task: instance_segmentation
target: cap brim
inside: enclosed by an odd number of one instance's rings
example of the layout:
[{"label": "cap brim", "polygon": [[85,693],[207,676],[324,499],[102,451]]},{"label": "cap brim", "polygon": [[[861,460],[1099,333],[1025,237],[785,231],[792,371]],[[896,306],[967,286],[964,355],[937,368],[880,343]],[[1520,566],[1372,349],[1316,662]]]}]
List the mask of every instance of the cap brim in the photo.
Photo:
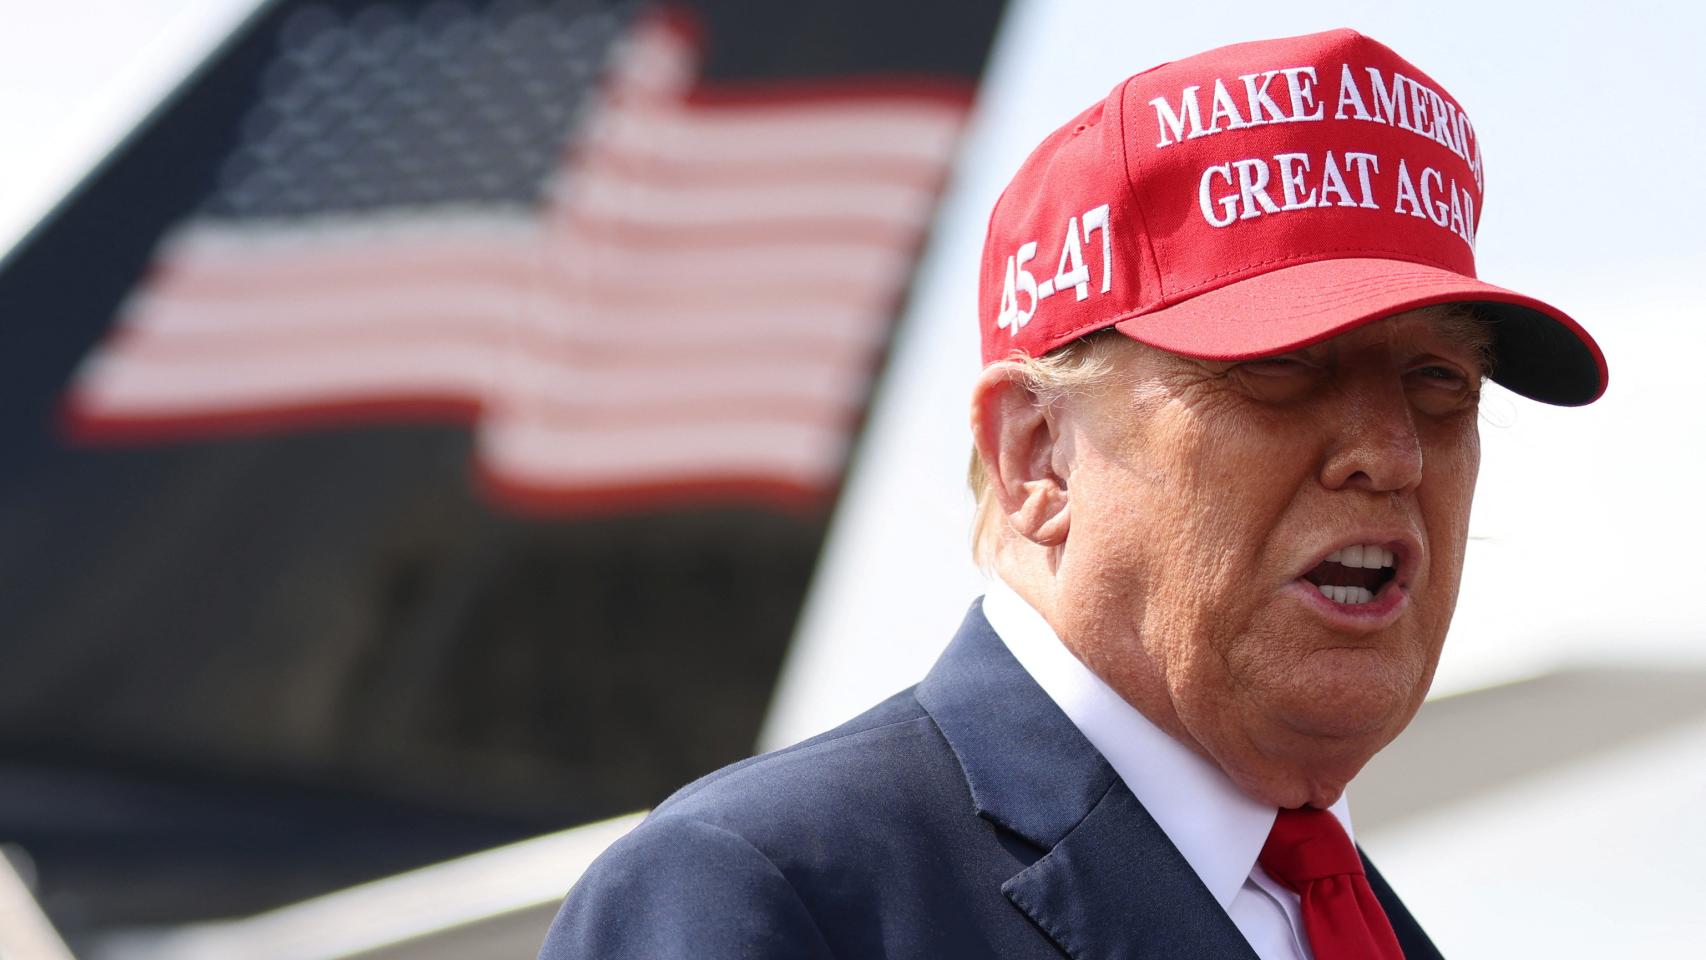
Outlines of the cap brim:
[{"label": "cap brim", "polygon": [[1491,378],[1513,392],[1553,405],[1583,405],[1604,393],[1608,375],[1603,353],[1589,334],[1569,316],[1541,301],[1445,270],[1405,261],[1355,258],[1318,261],[1281,268],[1197,295],[1175,304],[1115,323],[1116,328],[1133,339],[1174,353],[1206,359],[1233,360],[1275,355],[1314,343],[1396,313],[1436,304],[1460,302],[1473,305],[1493,328],[1495,362]]}]

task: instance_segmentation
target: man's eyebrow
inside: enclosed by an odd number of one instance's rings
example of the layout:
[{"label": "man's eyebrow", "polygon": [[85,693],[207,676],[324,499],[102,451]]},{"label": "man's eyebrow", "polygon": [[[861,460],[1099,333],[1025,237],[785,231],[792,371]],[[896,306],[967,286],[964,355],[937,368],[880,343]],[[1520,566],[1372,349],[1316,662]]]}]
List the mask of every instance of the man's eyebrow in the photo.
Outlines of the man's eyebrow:
[{"label": "man's eyebrow", "polygon": [[1496,356],[1494,350],[1494,340],[1490,322],[1483,318],[1471,307],[1464,305],[1454,305],[1447,311],[1431,319],[1434,333],[1473,353],[1481,368],[1483,375],[1490,375]]}]

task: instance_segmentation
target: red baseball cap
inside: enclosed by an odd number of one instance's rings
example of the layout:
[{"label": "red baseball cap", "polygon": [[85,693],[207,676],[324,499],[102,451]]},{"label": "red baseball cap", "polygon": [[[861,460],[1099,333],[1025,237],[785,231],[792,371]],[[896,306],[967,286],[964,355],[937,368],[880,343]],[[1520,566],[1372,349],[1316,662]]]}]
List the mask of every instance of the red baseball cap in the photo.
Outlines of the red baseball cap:
[{"label": "red baseball cap", "polygon": [[1231,45],[1139,73],[1050,135],[1027,159],[994,207],[984,248],[979,311],[985,364],[1016,354],[1036,356],[1109,325],[1140,342],[1189,357],[1232,360],[1281,354],[1398,312],[1440,303],[1472,303],[1493,328],[1495,381],[1534,400],[1563,405],[1587,404],[1603,394],[1608,374],[1602,351],[1582,327],[1556,307],[1477,279],[1473,256],[1485,178],[1480,143],[1461,105],[1426,75],[1385,46],[1348,29],[1293,38]]}]

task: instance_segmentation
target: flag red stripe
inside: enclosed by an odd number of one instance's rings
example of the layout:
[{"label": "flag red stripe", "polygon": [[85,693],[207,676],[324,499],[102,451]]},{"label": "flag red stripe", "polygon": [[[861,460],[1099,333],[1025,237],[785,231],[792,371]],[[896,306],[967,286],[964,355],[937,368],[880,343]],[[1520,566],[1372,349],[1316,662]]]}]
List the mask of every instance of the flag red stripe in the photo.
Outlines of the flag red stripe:
[{"label": "flag red stripe", "polygon": [[479,287],[446,286],[419,291],[385,291],[358,299],[315,297],[188,300],[161,293],[133,302],[126,324],[111,331],[105,350],[152,350],[181,347],[192,350],[202,343],[219,350],[250,343],[264,350],[305,339],[330,340],[345,336],[435,340],[449,337],[507,341],[525,347],[538,343],[588,350],[693,350],[774,344],[792,349],[867,352],[878,344],[886,332],[887,312],[872,305],[803,300],[780,309],[743,309],[711,304],[665,311],[597,308],[591,305],[541,297],[525,308]]},{"label": "flag red stripe", "polygon": [[[62,406],[60,417],[66,435],[81,443],[150,443],[242,435],[285,429],[332,428],[368,423],[429,424],[447,421],[475,423],[488,414],[489,404],[471,396],[420,394],[343,400],[333,399],[226,410],[214,409],[157,415],[141,412],[119,413],[88,409],[74,395]],[[542,423],[572,426],[595,414],[609,428],[641,428],[654,425],[688,425],[714,430],[732,423],[790,423],[839,435],[858,413],[856,407],[760,401],[744,402],[676,404],[641,407],[582,409],[563,407],[532,411]]]}]

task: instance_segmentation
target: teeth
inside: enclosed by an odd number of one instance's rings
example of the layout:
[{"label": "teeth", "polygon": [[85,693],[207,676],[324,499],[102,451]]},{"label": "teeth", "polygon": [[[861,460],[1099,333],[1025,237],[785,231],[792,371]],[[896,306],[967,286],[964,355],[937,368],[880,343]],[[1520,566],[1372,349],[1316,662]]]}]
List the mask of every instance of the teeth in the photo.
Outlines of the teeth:
[{"label": "teeth", "polygon": [[1318,590],[1327,598],[1337,603],[1349,605],[1357,605],[1369,603],[1373,600],[1374,594],[1366,588],[1357,586],[1317,585]]},{"label": "teeth", "polygon": [[1336,550],[1327,556],[1326,561],[1341,564],[1348,567],[1374,569],[1395,566],[1395,556],[1391,551],[1374,544],[1358,544]]}]

